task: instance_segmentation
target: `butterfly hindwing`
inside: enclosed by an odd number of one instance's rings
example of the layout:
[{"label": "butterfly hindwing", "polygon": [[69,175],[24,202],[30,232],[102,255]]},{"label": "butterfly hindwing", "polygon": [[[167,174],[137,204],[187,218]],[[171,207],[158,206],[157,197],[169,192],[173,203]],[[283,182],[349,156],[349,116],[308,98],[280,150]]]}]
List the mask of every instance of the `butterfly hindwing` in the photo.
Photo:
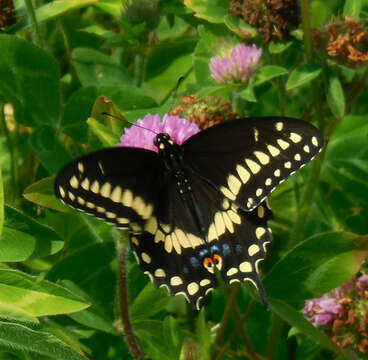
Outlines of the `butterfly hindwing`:
[{"label": "butterfly hindwing", "polygon": [[262,201],[282,182],[296,171],[307,163],[322,149],[324,142],[322,135],[311,125],[305,122],[288,118],[250,118],[241,119],[215,126],[190,138],[183,144],[185,160],[197,174],[215,186],[227,197],[234,202],[244,210],[251,211]]},{"label": "butterfly hindwing", "polygon": [[65,167],[58,175],[55,181],[55,194],[66,204],[86,213],[122,228],[128,228],[133,232],[141,232],[143,225],[153,215],[159,183],[161,168],[157,153],[141,149],[116,147],[99,151],[80,158]]},{"label": "butterfly hindwing", "polygon": [[160,222],[163,218],[159,217],[159,223],[147,223],[145,233],[131,237],[132,247],[137,256],[141,268],[144,273],[148,274],[156,286],[167,286],[172,295],[183,294],[189,302],[199,308],[200,299],[217,286],[217,281],[214,269],[216,265],[226,283],[249,280],[258,288],[265,303],[267,302],[258,273],[258,261],[264,259],[266,252],[265,244],[271,241],[271,234],[267,224],[272,215],[266,204],[262,204],[253,212],[245,212],[232,203],[213,187],[199,178],[188,176],[191,187],[191,194],[198,205],[198,214],[205,230],[205,236],[201,235],[191,214],[186,212],[184,203],[175,187],[165,187],[169,192],[164,213],[168,215],[164,222]]}]

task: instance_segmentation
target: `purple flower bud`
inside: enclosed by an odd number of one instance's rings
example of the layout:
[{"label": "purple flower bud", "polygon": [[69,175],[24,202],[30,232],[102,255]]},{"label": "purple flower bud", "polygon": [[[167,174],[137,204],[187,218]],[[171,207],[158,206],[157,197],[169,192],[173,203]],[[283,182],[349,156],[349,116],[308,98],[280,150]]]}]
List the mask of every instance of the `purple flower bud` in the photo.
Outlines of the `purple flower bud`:
[{"label": "purple flower bud", "polygon": [[116,146],[136,147],[158,152],[158,150],[154,144],[154,139],[158,133],[168,133],[176,143],[180,145],[186,140],[200,131],[199,126],[184,118],[174,115],[169,115],[165,114],[161,123],[160,116],[148,114],[144,118],[137,121],[137,126],[132,125],[129,129],[125,129],[124,133],[121,137],[120,143]]},{"label": "purple flower bud", "polygon": [[211,58],[209,66],[213,78],[220,83],[225,83],[227,84],[237,82],[246,83],[251,75],[256,71],[259,60],[262,54],[262,49],[260,49],[254,44],[251,46],[240,44],[232,48],[230,56],[218,56]]},{"label": "purple flower bud", "polygon": [[336,298],[332,297],[328,295],[324,295],[321,297],[317,298],[306,301],[304,309],[304,315],[317,327],[324,325],[330,322],[335,319],[342,309],[341,305]]},{"label": "purple flower bud", "polygon": [[362,290],[364,290],[368,289],[368,275],[366,274],[361,275],[358,279],[357,279]]}]

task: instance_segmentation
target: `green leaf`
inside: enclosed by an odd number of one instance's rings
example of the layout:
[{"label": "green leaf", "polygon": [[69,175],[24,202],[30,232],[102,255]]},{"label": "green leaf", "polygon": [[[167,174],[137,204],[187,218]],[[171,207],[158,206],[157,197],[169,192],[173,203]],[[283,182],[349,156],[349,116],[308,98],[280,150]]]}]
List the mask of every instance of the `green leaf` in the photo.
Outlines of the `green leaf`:
[{"label": "green leaf", "polygon": [[274,78],[280,76],[284,75],[288,73],[288,70],[282,67],[273,65],[266,65],[268,66],[264,66],[258,70],[255,76],[255,80],[254,85],[257,86]]},{"label": "green leaf", "polygon": [[67,12],[67,11],[74,10],[94,4],[98,3],[101,0],[57,0],[39,7],[36,11],[36,16],[38,22],[46,21],[61,15]]},{"label": "green leaf", "polygon": [[115,133],[113,132],[107,127],[98,122],[97,120],[93,118],[88,118],[87,122],[90,127],[92,131],[98,138],[105,147],[111,147],[116,145],[120,141],[120,137],[115,135]]},{"label": "green leaf", "polygon": [[311,3],[310,7],[311,17],[311,26],[314,28],[320,28],[324,23],[327,17],[328,10],[325,2],[318,0],[316,0]]},{"label": "green leaf", "polygon": [[[270,297],[281,299],[288,302],[296,302],[319,296],[337,287],[352,277],[361,267],[361,263],[368,254],[368,236],[361,236],[346,232],[330,232],[316,235],[300,243],[289,251],[270,271],[265,277],[263,282]],[[287,275],[287,281],[284,279]]]},{"label": "green leaf", "polygon": [[257,34],[257,32],[255,28],[248,24],[242,19],[233,15],[228,13],[224,18],[224,22],[227,27],[233,32],[237,34],[239,36],[243,38],[251,39],[255,37]]},{"label": "green leaf", "polygon": [[0,269],[0,306],[1,316],[8,316],[6,310],[8,306],[25,312],[30,316],[36,317],[49,315],[64,314],[81,310],[89,306],[84,300],[68,291],[68,290],[60,286],[33,276],[13,270]]},{"label": "green leaf", "polygon": [[2,176],[2,165],[0,162],[0,240],[1,238],[3,229],[4,221],[4,192]]},{"label": "green leaf", "polygon": [[70,208],[62,203],[54,194],[54,184],[55,176],[51,176],[40,180],[28,186],[24,191],[23,195],[27,200],[32,202],[38,205],[51,209],[67,213],[73,212]]},{"label": "green leaf", "polygon": [[109,86],[114,85],[120,86],[122,84],[131,83],[131,77],[118,62],[113,59],[112,57],[94,49],[86,48],[75,48],[72,53],[72,57],[77,74],[81,82],[84,87],[91,86],[98,86],[105,85]]},{"label": "green leaf", "polygon": [[300,65],[293,70],[290,74],[289,78],[287,82],[286,87],[287,90],[291,90],[309,83],[320,75],[322,68],[318,65],[312,65],[306,64],[308,65],[302,64],[304,65]]},{"label": "green leaf", "polygon": [[0,322],[0,344],[10,350],[15,349],[20,350],[25,353],[29,353],[38,354],[42,356],[47,356],[53,359],[62,360],[85,360],[87,359],[80,350],[78,351],[63,342],[53,335],[46,332],[33,330],[25,326],[13,323]]},{"label": "green leaf", "polygon": [[345,97],[344,92],[339,79],[336,75],[333,75],[328,78],[327,101],[330,108],[334,116],[340,119],[344,117],[345,113]]},{"label": "green leaf", "polygon": [[[193,66],[193,58],[192,54],[188,54],[177,58],[170,63],[162,73],[157,76],[152,78],[147,81],[148,86],[155,90],[154,94],[156,101],[160,103],[165,100],[168,93],[175,88],[177,80],[179,79],[180,75],[188,74]],[[184,89],[187,83],[193,82],[193,75],[189,74],[184,80],[181,85]]]},{"label": "green leaf", "polygon": [[164,309],[166,305],[170,299],[167,295],[166,289],[156,289],[150,281],[134,300],[130,307],[130,315],[133,321],[138,320],[143,318],[147,318],[151,317]]},{"label": "green leaf", "polygon": [[[91,239],[91,234],[86,230],[97,232],[98,228],[96,224],[97,220],[92,224],[88,224],[88,226],[78,230],[73,236],[74,242],[79,241],[84,243],[76,245],[83,246],[65,254],[63,258],[54,264],[53,268],[47,273],[47,279],[54,281],[61,279],[67,279],[78,285],[84,291],[95,301],[97,301],[105,307],[112,306],[115,296],[115,292],[110,290],[116,287],[116,271],[113,271],[111,263],[116,260],[116,251],[113,241],[94,243],[91,241],[103,241],[100,237],[95,239]],[[110,230],[103,238],[111,239],[111,232],[114,230],[108,225],[101,223],[100,228]],[[80,239],[82,233],[88,240]]]},{"label": "green leaf", "polygon": [[339,129],[330,140],[327,150],[323,170],[322,168],[321,179],[324,183],[328,184],[329,188],[321,194],[324,204],[329,206],[329,210],[332,212],[333,216],[327,216],[328,219],[334,218],[335,222],[338,221],[340,228],[345,228],[358,233],[363,234],[368,233],[368,224],[366,220],[368,216],[368,149],[367,145],[368,129],[368,125],[364,117],[354,116],[349,116],[344,118],[341,130]]},{"label": "green leaf", "polygon": [[198,340],[201,345],[202,351],[202,355],[201,360],[209,360],[210,358],[211,348],[211,344],[213,336],[212,337],[211,331],[210,324],[206,321],[205,310],[206,309],[202,308],[196,321],[196,333]]},{"label": "green leaf", "polygon": [[71,162],[72,158],[66,150],[64,145],[53,128],[49,126],[45,125],[46,126],[40,126],[31,134],[30,139],[30,143],[33,148],[36,152],[40,161],[50,175],[58,172],[62,166],[70,162]]},{"label": "green leaf", "polygon": [[278,300],[269,298],[271,310],[277,314],[281,318],[292,326],[296,328],[315,342],[326,348],[331,350],[335,350],[336,348],[332,342],[325,333],[321,331],[316,328],[308,321],[304,318],[301,312],[297,311],[292,307],[282,300]]},{"label": "green leaf", "polygon": [[291,41],[271,41],[268,46],[269,52],[272,54],[279,54],[283,52],[289,48],[293,43],[293,41],[289,40]]},{"label": "green leaf", "polygon": [[245,89],[238,94],[245,100],[249,102],[256,102],[257,100],[256,95],[255,97],[254,90],[253,81],[250,81]]},{"label": "green leaf", "polygon": [[112,15],[119,16],[121,15],[122,8],[122,4],[121,0],[101,0],[97,2],[96,6],[100,8],[102,10]]},{"label": "green leaf", "polygon": [[137,109],[144,109],[157,106],[157,102],[149,96],[149,92],[133,86],[125,85],[119,86],[111,86],[89,87],[82,88],[74,93],[66,104],[62,122],[62,130],[80,143],[86,143],[88,138],[88,129],[87,120],[90,116],[92,110],[95,103],[98,98],[103,96],[114,102],[117,108],[122,111]]},{"label": "green leaf", "polygon": [[0,47],[1,51],[0,62],[0,95],[3,99],[2,102],[9,102],[14,106],[15,116],[18,123],[28,126],[34,127],[39,124],[48,124],[52,123],[56,124],[58,120],[60,104],[59,83],[59,66],[55,59],[42,50],[31,43],[15,36],[0,34]]},{"label": "green leaf", "polygon": [[343,16],[349,16],[358,20],[359,20],[362,6],[362,1],[360,0],[345,0],[345,2],[343,12]]},{"label": "green leaf", "polygon": [[22,261],[38,257],[44,257],[55,253],[61,250],[64,243],[56,233],[51,229],[37,222],[31,218],[17,210],[7,205],[6,210],[6,218],[3,235],[0,241],[0,262],[13,262]]},{"label": "green leaf", "polygon": [[72,282],[67,280],[62,281],[63,285],[75,294],[81,297],[87,301],[92,305],[87,309],[81,311],[75,312],[68,314],[68,317],[81,324],[88,327],[106,332],[111,334],[118,335],[117,331],[113,325],[111,320],[103,313],[103,309],[99,309],[99,307],[95,304],[93,299],[88,296],[82,289]]},{"label": "green leaf", "polygon": [[194,11],[196,17],[200,18],[212,23],[224,23],[224,18],[228,13],[226,8],[216,4],[216,1],[212,1],[210,2],[206,0],[184,0],[185,6]]},{"label": "green leaf", "polygon": [[200,90],[197,93],[197,98],[199,99],[206,96],[217,96],[221,97],[225,100],[229,100],[231,91],[235,91],[244,88],[244,85],[232,84],[230,85],[217,85],[204,87]]}]

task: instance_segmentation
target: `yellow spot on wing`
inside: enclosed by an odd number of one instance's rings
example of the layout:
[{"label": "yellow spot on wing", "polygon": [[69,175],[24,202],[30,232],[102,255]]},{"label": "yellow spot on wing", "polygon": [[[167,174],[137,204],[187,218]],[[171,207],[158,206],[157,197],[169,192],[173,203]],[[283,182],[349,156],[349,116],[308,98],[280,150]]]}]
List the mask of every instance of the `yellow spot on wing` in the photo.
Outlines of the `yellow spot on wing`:
[{"label": "yellow spot on wing", "polygon": [[285,125],[281,122],[277,122],[275,125],[276,130],[281,131],[282,131],[282,130],[284,126]]},{"label": "yellow spot on wing", "polygon": [[317,147],[318,145],[318,141],[316,137],[314,135],[311,140],[312,144]]},{"label": "yellow spot on wing", "polygon": [[290,145],[290,144],[282,139],[278,139],[277,142],[281,149],[286,150]]},{"label": "yellow spot on wing", "polygon": [[159,268],[160,269],[156,269],[154,275],[157,277],[165,277],[166,275],[166,273],[163,269]]},{"label": "yellow spot on wing", "polygon": [[250,170],[253,174],[257,174],[260,170],[261,169],[260,165],[259,165],[254,161],[250,159],[245,159],[245,161]]},{"label": "yellow spot on wing", "polygon": [[230,233],[234,233],[234,229],[233,224],[230,218],[227,214],[226,212],[222,212],[222,216],[224,220],[224,222],[226,226],[226,227]]},{"label": "yellow spot on wing", "polygon": [[208,285],[212,283],[211,282],[209,279],[202,279],[200,282],[200,286],[203,287]]},{"label": "yellow spot on wing", "polygon": [[302,137],[298,134],[291,132],[289,138],[290,138],[292,142],[297,143],[299,143],[302,139]]},{"label": "yellow spot on wing", "polygon": [[191,295],[193,295],[198,292],[199,288],[198,284],[195,282],[190,283],[187,287],[188,293]]},{"label": "yellow spot on wing", "polygon": [[151,263],[151,258],[148,254],[143,252],[141,255],[142,260],[147,263],[149,263],[147,264]]},{"label": "yellow spot on wing", "polygon": [[228,188],[224,187],[220,187],[220,191],[228,198],[233,201],[237,198],[236,197]]},{"label": "yellow spot on wing", "polygon": [[75,177],[77,176],[73,176],[70,180],[69,182],[70,182],[71,187],[75,188],[76,189],[78,188],[79,184],[79,182],[77,178]]},{"label": "yellow spot on wing", "polygon": [[280,154],[280,150],[274,146],[272,145],[267,145],[267,148],[271,155],[274,157],[278,156]]},{"label": "yellow spot on wing", "polygon": [[225,225],[223,219],[223,218],[220,212],[217,212],[215,215],[214,221],[217,235],[220,236],[225,232]]},{"label": "yellow spot on wing", "polygon": [[259,246],[255,244],[253,244],[248,248],[248,252],[249,256],[252,256],[259,252],[260,250]]},{"label": "yellow spot on wing", "polygon": [[83,163],[79,162],[78,163],[78,169],[82,174],[84,171],[84,167]]},{"label": "yellow spot on wing", "polygon": [[256,237],[259,239],[261,239],[261,238],[266,232],[266,230],[262,227],[257,227],[255,233],[256,233]]},{"label": "yellow spot on wing", "polygon": [[88,178],[86,178],[82,181],[81,186],[82,188],[87,191],[89,190],[90,183]]},{"label": "yellow spot on wing", "polygon": [[123,205],[127,207],[131,207],[133,200],[133,195],[131,191],[129,190],[125,190],[122,197],[121,201]]},{"label": "yellow spot on wing", "polygon": [[260,151],[255,151],[254,154],[260,162],[260,163],[264,165],[268,164],[270,160],[269,156],[264,153]]},{"label": "yellow spot on wing", "polygon": [[120,186],[116,186],[113,190],[110,196],[110,199],[115,202],[120,203],[121,199],[122,192],[122,188]]},{"label": "yellow spot on wing", "polygon": [[59,186],[59,192],[62,198],[65,198],[66,194],[63,188],[64,187]]},{"label": "yellow spot on wing", "polygon": [[238,269],[234,267],[233,267],[229,269],[226,274],[227,276],[231,276],[236,274],[237,272],[238,274]]},{"label": "yellow spot on wing", "polygon": [[239,265],[239,269],[243,272],[250,272],[252,271],[252,267],[250,263],[250,262],[245,261],[243,262]]},{"label": "yellow spot on wing", "polygon": [[171,278],[170,281],[170,285],[174,286],[178,286],[182,284],[183,284],[183,283],[182,279],[178,276],[175,276]]},{"label": "yellow spot on wing", "polygon": [[240,178],[244,185],[250,178],[250,174],[243,166],[239,165],[237,165],[236,170]]},{"label": "yellow spot on wing", "polygon": [[99,193],[99,188],[100,188],[99,184],[97,180],[95,180],[92,185],[90,189],[92,192],[96,194]]},{"label": "yellow spot on wing", "polygon": [[229,175],[227,182],[228,182],[228,186],[231,192],[235,195],[237,195],[239,192],[241,185],[241,183],[239,179],[235,176],[231,174],[232,175]]},{"label": "yellow spot on wing", "polygon": [[104,196],[102,197],[108,198],[110,196],[111,192],[111,184],[108,182],[106,182],[101,188],[100,192],[101,196]]}]

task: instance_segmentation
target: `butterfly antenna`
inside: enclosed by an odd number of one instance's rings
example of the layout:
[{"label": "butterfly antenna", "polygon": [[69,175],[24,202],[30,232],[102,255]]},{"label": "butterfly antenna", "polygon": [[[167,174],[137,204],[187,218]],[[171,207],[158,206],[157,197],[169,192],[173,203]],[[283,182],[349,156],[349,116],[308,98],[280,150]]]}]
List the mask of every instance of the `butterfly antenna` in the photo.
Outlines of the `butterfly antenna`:
[{"label": "butterfly antenna", "polygon": [[[131,123],[132,126],[135,126],[140,128],[151,132],[155,134],[156,135],[158,135],[158,133],[152,130],[139,125],[134,123]],[[121,120],[123,120],[117,116],[110,114],[106,112],[103,112],[100,114],[104,115],[109,116],[116,119]],[[130,123],[129,120],[128,122]]]}]

